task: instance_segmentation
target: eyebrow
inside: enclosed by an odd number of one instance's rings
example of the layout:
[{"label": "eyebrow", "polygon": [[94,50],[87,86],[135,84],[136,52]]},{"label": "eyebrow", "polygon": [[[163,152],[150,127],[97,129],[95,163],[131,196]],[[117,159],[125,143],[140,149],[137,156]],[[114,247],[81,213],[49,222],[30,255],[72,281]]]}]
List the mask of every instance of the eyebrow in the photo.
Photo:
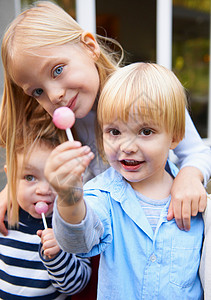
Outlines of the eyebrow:
[{"label": "eyebrow", "polygon": [[53,64],[54,64],[54,60],[52,64],[52,62],[53,58],[55,61],[56,57],[58,60],[58,57],[52,56],[48,57],[50,56],[42,56],[48,59],[47,60],[42,66],[41,64],[40,72],[42,72],[47,68]]},{"label": "eyebrow", "polygon": [[23,170],[27,171],[36,170],[37,170],[36,166],[29,164],[25,164],[25,167],[24,165]]},{"label": "eyebrow", "polygon": [[144,123],[139,123],[139,125],[141,125],[143,127],[152,126],[156,126],[156,123],[154,122],[142,122]]},{"label": "eyebrow", "polygon": [[[149,122],[143,121],[145,122],[139,122],[137,119],[137,123],[136,121],[137,126],[145,127],[150,126],[158,126],[156,125],[158,124],[153,121]],[[119,123],[119,119],[118,121],[114,121],[103,124],[103,128],[105,125],[105,127],[109,126],[107,127],[111,126],[115,126],[119,125],[120,121]],[[121,120],[122,123],[127,125],[128,124],[128,120],[127,122],[125,121],[123,121]],[[117,122],[118,124],[115,123]]]}]

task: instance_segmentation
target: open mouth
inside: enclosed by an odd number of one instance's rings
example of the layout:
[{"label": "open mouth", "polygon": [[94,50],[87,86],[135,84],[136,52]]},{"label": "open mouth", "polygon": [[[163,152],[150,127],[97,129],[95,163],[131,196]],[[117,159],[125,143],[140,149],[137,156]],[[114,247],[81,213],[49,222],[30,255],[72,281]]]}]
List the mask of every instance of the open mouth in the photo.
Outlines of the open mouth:
[{"label": "open mouth", "polygon": [[121,160],[120,162],[123,168],[127,170],[132,170],[132,171],[136,170],[144,163],[143,161],[131,160]]},{"label": "open mouth", "polygon": [[140,161],[132,160],[121,160],[120,162],[125,165],[128,166],[135,166],[140,164],[141,162]]},{"label": "open mouth", "polygon": [[37,206],[35,205],[39,202],[42,202],[48,205],[48,207],[50,207],[54,204],[53,203],[52,201],[48,201],[42,200],[44,201],[40,200],[35,203],[34,204],[35,208]]}]

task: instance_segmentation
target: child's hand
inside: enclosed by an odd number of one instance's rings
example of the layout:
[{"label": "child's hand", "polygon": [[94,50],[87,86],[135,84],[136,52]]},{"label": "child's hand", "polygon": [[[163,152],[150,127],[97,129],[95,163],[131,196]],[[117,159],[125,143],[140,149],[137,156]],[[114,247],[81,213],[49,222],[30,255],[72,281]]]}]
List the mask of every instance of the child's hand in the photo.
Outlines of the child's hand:
[{"label": "child's hand", "polygon": [[202,183],[203,177],[201,173],[197,168],[193,167],[183,167],[179,172],[175,179],[172,187],[171,192],[172,199],[169,207],[167,220],[171,220],[174,217],[179,228],[187,231],[190,230],[190,220],[191,216],[196,216],[198,212],[202,212],[206,209],[207,197],[205,189]]},{"label": "child's hand", "polygon": [[51,228],[50,228],[43,230],[39,230],[37,231],[37,235],[41,238],[42,248],[44,252],[43,252],[45,256],[49,257],[49,259],[51,259],[53,258],[59,253],[60,249],[54,236],[53,229]]},{"label": "child's hand", "polygon": [[45,170],[45,175],[47,179],[57,193],[60,200],[60,205],[63,201],[64,206],[74,205],[78,201],[82,198],[83,194],[82,183],[82,175],[92,159],[93,159],[94,155],[88,146],[84,146],[82,147],[80,142],[75,141],[73,142],[66,142],[60,145],[53,150],[46,163]]},{"label": "child's hand", "polygon": [[93,154],[88,146],[84,146],[82,147],[80,142],[69,142],[69,141],[60,145],[53,150],[46,163],[45,170],[45,175],[47,179],[57,193],[58,197],[57,202],[57,207],[60,215],[64,221],[74,224],[79,223],[84,219],[86,213],[86,209],[85,204],[83,200],[83,190],[82,175],[92,159],[94,158],[94,154]]}]

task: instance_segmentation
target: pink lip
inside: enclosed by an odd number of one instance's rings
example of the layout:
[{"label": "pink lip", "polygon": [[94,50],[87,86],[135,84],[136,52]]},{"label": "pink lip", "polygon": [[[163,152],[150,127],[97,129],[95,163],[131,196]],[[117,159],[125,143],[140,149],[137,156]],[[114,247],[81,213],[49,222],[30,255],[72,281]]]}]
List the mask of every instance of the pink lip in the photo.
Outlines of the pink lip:
[{"label": "pink lip", "polygon": [[78,94],[78,93],[72,98],[71,99],[68,104],[67,107],[68,107],[72,110],[74,110],[74,109],[76,102]]}]

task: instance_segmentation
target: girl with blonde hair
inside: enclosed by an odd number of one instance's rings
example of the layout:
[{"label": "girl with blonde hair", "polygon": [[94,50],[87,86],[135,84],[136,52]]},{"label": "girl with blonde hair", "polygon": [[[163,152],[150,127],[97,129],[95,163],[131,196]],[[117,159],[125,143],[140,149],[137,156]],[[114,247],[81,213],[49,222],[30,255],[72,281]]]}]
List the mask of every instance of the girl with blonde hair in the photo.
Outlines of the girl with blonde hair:
[{"label": "girl with blonde hair", "polygon": [[[0,130],[2,144],[6,145],[8,161],[13,161],[13,151],[16,141],[16,133],[19,127],[25,126],[24,123],[38,105],[42,105],[41,114],[46,117],[45,109],[52,116],[55,109],[61,106],[68,106],[73,110],[77,119],[74,129],[76,139],[90,146],[95,155],[95,159],[91,162],[84,178],[84,182],[95,176],[107,168],[102,162],[97,153],[94,131],[95,123],[95,112],[101,90],[108,77],[119,67],[120,63],[113,52],[108,50],[103,41],[107,40],[83,30],[73,18],[56,5],[48,1],[41,1],[36,3],[30,8],[21,13],[11,24],[5,33],[2,44],[2,58],[4,69],[4,91],[2,100]],[[174,151],[178,157],[181,169],[173,184],[171,192],[172,196],[172,202],[169,209],[169,220],[175,217],[179,227],[188,230],[190,226],[190,215],[195,215],[199,211],[203,211],[206,205],[206,193],[202,183],[206,183],[211,174],[211,150],[203,144],[187,112],[186,113],[186,132],[185,137]],[[1,210],[0,219],[2,222],[6,207],[6,188],[1,194]],[[1,223],[0,230],[6,234],[3,223]],[[10,184],[12,175],[8,174]]]}]

